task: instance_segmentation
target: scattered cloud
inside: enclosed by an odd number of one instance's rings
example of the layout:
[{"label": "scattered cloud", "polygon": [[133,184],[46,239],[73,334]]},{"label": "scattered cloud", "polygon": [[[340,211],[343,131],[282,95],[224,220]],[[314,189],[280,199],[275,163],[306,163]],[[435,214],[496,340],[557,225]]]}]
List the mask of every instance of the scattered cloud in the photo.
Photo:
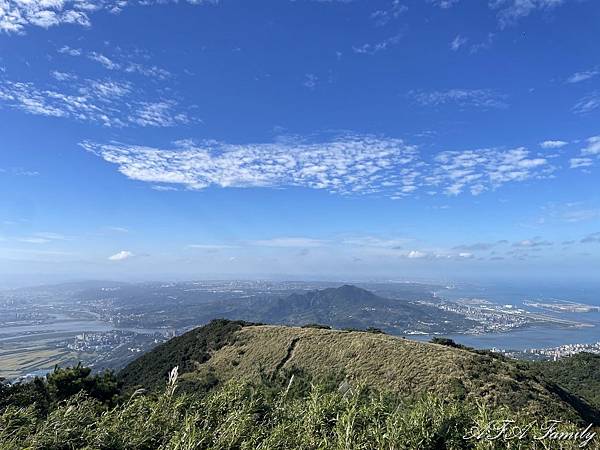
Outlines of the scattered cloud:
[{"label": "scattered cloud", "polygon": [[570,168],[573,169],[589,167],[593,165],[593,160],[590,158],[571,158],[570,161]]},{"label": "scattered cloud", "polygon": [[406,255],[407,258],[412,259],[421,259],[426,258],[429,256],[428,253],[416,250],[415,250],[408,252]]},{"label": "scattered cloud", "polygon": [[72,74],[64,72],[56,71],[52,71],[50,75],[58,81],[70,81],[78,79],[77,75]]},{"label": "scattered cloud", "polygon": [[509,107],[506,101],[506,96],[489,89],[452,89],[444,91],[409,91],[408,95],[418,103],[423,106],[440,106],[450,104],[454,104],[463,107],[471,107],[484,109],[503,108]]},{"label": "scattered cloud", "polygon": [[95,52],[91,52],[88,56],[88,58],[92,60],[97,62],[109,70],[116,70],[120,69],[120,65],[116,63],[106,56],[102,54]]},{"label": "scattered cloud", "polygon": [[600,135],[596,136],[594,136],[589,138],[586,140],[587,144],[587,146],[583,149],[582,150],[582,155],[596,156],[600,155]]},{"label": "scattered cloud", "polygon": [[453,51],[457,51],[462,47],[467,44],[468,40],[469,39],[460,35],[458,35],[450,42],[450,47]]},{"label": "scattered cloud", "polygon": [[500,27],[503,28],[516,24],[520,19],[524,18],[537,11],[549,11],[567,2],[569,0],[490,0],[489,4],[492,9],[497,11],[497,15]]},{"label": "scattered cloud", "polygon": [[588,71],[579,72],[575,73],[572,75],[567,79],[567,83],[577,83],[585,81],[595,77],[599,75],[600,71],[597,69],[586,70]]},{"label": "scattered cloud", "polygon": [[16,167],[12,167],[10,168],[0,168],[0,174],[6,174],[16,176],[20,176],[33,177],[38,176],[40,175],[38,171],[30,170],[25,169]]},{"label": "scattered cloud", "polygon": [[303,85],[305,87],[312,90],[316,87],[318,82],[318,77],[314,74],[310,73],[306,73],[304,78]]},{"label": "scattered cloud", "polygon": [[165,100],[157,102],[140,102],[138,106],[135,110],[128,118],[129,122],[145,127],[170,127],[182,124],[187,124],[191,122],[190,117],[184,112],[176,112],[177,102],[170,100]]},{"label": "scattered cloud", "polygon": [[568,142],[563,141],[559,140],[547,140],[540,143],[540,147],[546,149],[556,149],[564,147],[564,146],[568,145]]},{"label": "scattered cloud", "polygon": [[449,195],[457,195],[468,189],[475,196],[485,191],[495,189],[507,183],[517,181],[524,181],[530,179],[542,178],[549,175],[553,169],[545,158],[532,156],[524,147],[509,150],[495,149],[489,149],[442,152],[435,157],[436,166],[426,180],[429,185],[442,187],[443,191]]},{"label": "scattered cloud", "polygon": [[173,75],[165,69],[152,65],[146,65],[132,61],[129,54],[125,60],[122,56],[118,61],[115,57],[110,57],[98,52],[93,51],[85,53],[80,49],[72,49],[69,47],[62,47],[57,52],[75,57],[86,55],[88,59],[101,65],[106,69],[110,71],[119,71],[130,74],[137,74],[157,80],[165,80]]},{"label": "scattered cloud", "polygon": [[600,91],[594,91],[581,98],[574,106],[572,109],[573,112],[577,114],[586,114],[600,108]]},{"label": "scattered cloud", "polygon": [[417,175],[412,173],[419,154],[415,148],[398,139],[384,139],[368,136],[347,136],[327,142],[313,143],[291,140],[269,144],[234,145],[216,142],[205,142],[198,144],[180,141],[179,148],[167,150],[140,146],[130,146],[116,143],[101,145],[88,142],[81,144],[84,148],[96,154],[108,162],[118,165],[119,171],[131,179],[154,183],[179,184],[191,189],[199,190],[213,185],[223,187],[304,187],[326,190],[333,193],[370,193],[386,191],[399,191],[413,185]]},{"label": "scattered cloud", "polygon": [[408,10],[408,7],[401,3],[400,0],[393,0],[390,8],[386,9],[377,10],[372,13],[371,16],[377,26],[384,26],[393,20],[398,18],[403,13]]},{"label": "scattered cloud", "polygon": [[113,255],[107,258],[111,261],[121,261],[129,259],[135,256],[131,251],[130,251],[123,250]]},{"label": "scattered cloud", "polygon": [[57,51],[62,54],[66,54],[72,56],[81,56],[82,54],[82,50],[80,49],[72,48],[68,46],[63,46]]},{"label": "scattered cloud", "polygon": [[[125,6],[136,3],[146,5],[165,3],[161,0],[97,0],[93,1],[85,0],[0,0],[0,30],[10,34],[23,34],[26,28],[32,26],[47,28],[65,24],[72,24],[87,27],[91,25],[90,14],[100,11],[105,11],[118,14]],[[197,5],[208,4],[215,4],[219,0],[188,0],[188,3]]]},{"label": "scattered cloud", "polygon": [[484,40],[478,42],[471,45],[469,50],[471,54],[475,54],[483,50],[485,50],[489,49],[492,45],[494,41],[494,39],[496,35],[495,33],[489,32]]},{"label": "scattered cloud", "polygon": [[177,188],[172,186],[159,185],[156,185],[152,186],[152,189],[156,191],[163,192],[178,191],[178,189]]},{"label": "scattered cloud", "polygon": [[98,9],[94,3],[90,3],[86,1],[72,0],[31,0],[27,1],[15,0],[2,0],[0,3],[0,30],[9,33],[23,33],[26,26],[34,26],[46,28],[62,24],[75,24],[87,27],[90,26],[90,21],[87,13]]},{"label": "scattered cloud", "polygon": [[325,190],[333,194],[352,195],[375,194],[398,199],[424,191],[430,194],[441,193],[453,196],[466,191],[476,195],[499,188],[505,184],[549,177],[555,169],[544,157],[530,153],[526,148],[505,149],[499,148],[441,152],[430,159],[424,159],[415,146],[407,144],[402,140],[364,135],[344,135],[328,141],[310,142],[296,137],[272,143],[238,145],[212,141],[197,143],[186,140],[177,142],[175,148],[167,149],[117,143],[101,144],[90,142],[81,143],[82,147],[110,163],[117,165],[119,171],[130,179],[150,183],[159,190],[178,185],[190,190],[199,190],[214,186],[225,188],[269,187],[274,188],[297,187]]},{"label": "scattered cloud", "polygon": [[459,2],[459,0],[428,0],[428,2],[433,4],[443,9],[448,9],[450,8]]},{"label": "scattered cloud", "polygon": [[570,167],[574,169],[577,168],[585,168],[594,165],[595,161],[594,156],[596,159],[600,158],[600,135],[590,137],[585,140],[586,146],[582,148],[579,157],[575,157],[570,159]]},{"label": "scattered cloud", "polygon": [[382,41],[375,43],[368,43],[358,46],[353,46],[353,51],[358,54],[366,54],[373,55],[379,52],[387,49],[398,44],[401,40],[404,33],[399,33]]},{"label": "scattered cloud", "polygon": [[136,91],[131,84],[125,81],[101,80],[83,80],[77,83],[70,80],[62,85],[63,90],[41,88],[30,82],[19,82],[0,80],[0,102],[10,107],[30,114],[51,117],[71,118],[80,121],[96,122],[108,127],[123,127],[132,125],[166,127],[192,122],[186,112],[180,111],[174,100],[163,100],[152,102],[137,100],[145,93]]}]

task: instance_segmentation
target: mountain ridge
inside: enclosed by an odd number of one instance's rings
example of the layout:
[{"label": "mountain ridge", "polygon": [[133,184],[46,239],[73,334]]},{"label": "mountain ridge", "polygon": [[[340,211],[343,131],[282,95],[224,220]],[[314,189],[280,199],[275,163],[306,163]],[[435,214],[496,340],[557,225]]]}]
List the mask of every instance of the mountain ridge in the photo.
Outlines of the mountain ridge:
[{"label": "mountain ridge", "polygon": [[544,414],[548,412],[574,420],[600,422],[599,412],[582,400],[529,371],[526,365],[492,354],[430,343],[425,343],[382,334],[364,332],[266,325],[220,320],[192,331],[158,347],[123,369],[119,375],[129,389],[164,386],[166,374],[174,366],[179,366],[182,388],[194,391],[209,390],[218,385],[234,380],[257,382],[264,378],[273,379],[299,374],[317,380],[329,378],[353,384],[365,383],[376,389],[410,397],[434,394],[454,400],[474,402],[483,401],[493,406]]}]

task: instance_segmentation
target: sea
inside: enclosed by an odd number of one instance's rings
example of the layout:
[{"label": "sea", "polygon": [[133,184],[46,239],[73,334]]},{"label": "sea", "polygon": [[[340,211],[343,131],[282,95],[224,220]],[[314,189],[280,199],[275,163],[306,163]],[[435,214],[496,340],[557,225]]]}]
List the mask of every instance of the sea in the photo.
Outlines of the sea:
[{"label": "sea", "polygon": [[[504,350],[522,350],[534,348],[552,348],[567,344],[592,344],[600,341],[600,312],[575,313],[567,312],[555,312],[523,305],[527,300],[547,303],[555,301],[566,301],[596,306],[600,306],[600,283],[587,283],[561,284],[549,282],[537,283],[508,283],[464,284],[451,285],[437,292],[438,296],[445,299],[454,300],[469,298],[474,299],[483,299],[499,305],[512,305],[533,312],[541,313],[563,319],[568,319],[586,324],[582,327],[564,327],[555,325],[533,326],[502,333],[470,334],[445,335],[461,344],[476,348],[487,349],[494,348]],[[423,335],[414,337],[420,340],[427,340],[434,336]]]}]

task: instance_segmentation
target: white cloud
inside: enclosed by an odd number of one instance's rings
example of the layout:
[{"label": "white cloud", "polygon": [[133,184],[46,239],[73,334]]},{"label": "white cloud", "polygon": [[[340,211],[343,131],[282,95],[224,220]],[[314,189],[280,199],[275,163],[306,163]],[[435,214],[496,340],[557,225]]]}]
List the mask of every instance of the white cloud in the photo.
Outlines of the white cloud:
[{"label": "white cloud", "polygon": [[371,17],[375,22],[377,26],[385,26],[391,21],[398,18],[401,14],[408,10],[408,7],[399,2],[400,0],[393,0],[393,1],[389,9],[385,9],[374,11],[371,15]]},{"label": "white cloud", "polygon": [[588,80],[595,77],[600,74],[600,72],[596,69],[580,72],[575,73],[568,78],[567,81],[569,83],[577,83]]},{"label": "white cloud", "polygon": [[597,157],[600,158],[600,135],[598,136],[593,136],[586,139],[586,145],[582,150],[581,148],[580,157],[570,158],[570,168],[583,168],[592,166],[594,163],[593,157]]},{"label": "white cloud", "polygon": [[109,70],[116,70],[120,69],[120,65],[116,63],[105,55],[95,52],[91,52],[88,56],[88,58],[99,63]]},{"label": "white cloud", "polygon": [[366,54],[373,55],[379,52],[387,49],[398,44],[401,40],[403,36],[403,33],[399,33],[391,37],[376,43],[368,43],[358,46],[353,46],[353,52],[360,54]]},{"label": "white cloud", "polygon": [[450,47],[453,51],[457,51],[458,50],[468,42],[468,38],[466,38],[460,35],[458,35],[450,42]]},{"label": "white cloud", "polygon": [[569,0],[490,0],[489,4],[491,8],[497,10],[497,14],[499,22],[501,28],[515,24],[519,20],[537,11],[548,11],[567,2]]},{"label": "white cloud", "polygon": [[131,258],[135,256],[132,252],[124,250],[123,250],[107,258],[111,261],[122,261]]},{"label": "white cloud", "polygon": [[164,100],[157,102],[142,102],[128,118],[129,122],[145,127],[171,127],[176,125],[189,123],[191,120],[185,112],[176,112],[176,102],[169,100]]},{"label": "white cloud", "polygon": [[76,80],[77,76],[76,75],[58,71],[52,71],[51,73],[52,77],[59,81],[67,81]]},{"label": "white cloud", "polygon": [[291,140],[270,144],[258,144],[236,145],[217,142],[205,142],[198,144],[179,142],[180,148],[167,150],[140,146],[130,146],[116,143],[102,145],[86,142],[81,146],[119,167],[119,171],[131,179],[153,183],[179,184],[191,189],[199,190],[213,185],[223,187],[304,187],[326,190],[333,193],[350,194],[400,191],[415,184],[418,175],[414,166],[418,158],[417,149],[398,139],[384,139],[368,136],[345,136],[328,142],[312,143]]},{"label": "white cloud", "polygon": [[35,115],[69,118],[81,121],[96,122],[108,127],[123,127],[131,125],[168,127],[193,121],[186,113],[178,110],[178,106],[173,100],[161,100],[156,102],[138,101],[137,99],[142,93],[135,91],[131,84],[124,81],[102,80],[84,80],[77,82],[70,80],[62,86],[64,90],[40,88],[29,82],[16,82],[0,79],[0,103],[4,103],[10,107]]},{"label": "white cloud", "polygon": [[544,156],[529,152],[526,148],[505,149],[499,148],[442,152],[429,159],[424,159],[415,146],[410,145],[399,139],[377,137],[366,135],[344,135],[328,141],[314,142],[298,139],[288,139],[273,143],[245,144],[229,144],[212,141],[197,143],[187,140],[176,142],[176,148],[166,149],[117,143],[101,144],[83,141],[82,147],[117,167],[120,172],[130,179],[150,183],[153,189],[165,190],[178,185],[190,190],[199,190],[214,186],[224,188],[287,188],[298,187],[324,190],[334,194],[351,195],[379,195],[394,199],[400,199],[425,192],[432,195],[439,193],[452,196],[467,192],[475,195],[494,190],[506,184],[550,177],[555,169]]},{"label": "white cloud", "polygon": [[590,158],[571,158],[570,161],[570,168],[574,169],[577,168],[588,167],[593,165],[593,160]]},{"label": "white cloud", "polygon": [[132,61],[133,55],[126,55],[120,54],[120,58],[110,57],[98,52],[92,51],[86,53],[81,49],[75,49],[65,46],[57,50],[60,53],[75,57],[85,56],[90,60],[100,64],[106,69],[110,71],[120,71],[129,74],[139,74],[157,80],[165,80],[173,75],[165,69],[158,67],[154,65],[148,66]]},{"label": "white cloud", "polygon": [[432,3],[439,7],[443,9],[448,9],[450,8],[459,2],[459,0],[428,0],[429,3]]},{"label": "white cloud", "polygon": [[446,91],[433,91],[429,92],[423,91],[411,91],[407,94],[423,106],[438,106],[448,104],[456,104],[462,107],[472,107],[485,109],[498,108],[505,108],[508,106],[505,100],[505,96],[488,89],[451,89]]},{"label": "white cloud", "polygon": [[59,53],[66,54],[72,56],[79,56],[82,54],[82,50],[69,47],[70,46],[62,46],[58,51]]},{"label": "white cloud", "polygon": [[410,259],[420,259],[425,258],[429,255],[427,253],[420,251],[414,250],[409,252],[408,252],[406,256]]},{"label": "white cloud", "polygon": [[175,187],[171,186],[157,185],[155,185],[151,187],[153,190],[161,192],[166,192],[177,191],[179,190]]},{"label": "white cloud", "polygon": [[431,186],[441,186],[445,193],[449,195],[457,195],[467,189],[475,196],[485,191],[495,189],[509,182],[522,181],[530,179],[541,178],[548,175],[553,170],[546,159],[538,157],[532,157],[526,149],[522,147],[508,150],[496,149],[488,149],[457,151],[448,151],[438,154],[435,159],[436,165],[431,174],[426,180]]},{"label": "white cloud", "polygon": [[539,144],[541,148],[548,149],[555,149],[563,147],[569,144],[567,142],[559,140],[547,140],[545,141],[544,141]]},{"label": "white cloud", "polygon": [[598,136],[594,136],[587,139],[587,146],[583,149],[582,150],[582,155],[600,155],[600,135]]},{"label": "white cloud", "polygon": [[[73,24],[87,27],[91,26],[90,14],[102,10],[118,14],[126,5],[135,3],[145,5],[166,3],[162,0],[139,0],[135,1],[127,0],[7,0],[0,0],[0,30],[9,33],[23,34],[28,26],[47,28],[64,24]],[[191,4],[216,4],[219,0],[187,0]]]},{"label": "white cloud", "polygon": [[318,77],[314,74],[310,73],[307,73],[303,82],[303,86],[308,88],[309,89],[313,90],[317,85],[318,81]]},{"label": "white cloud", "polygon": [[600,108],[600,91],[595,91],[588,94],[582,98],[576,103],[572,109],[574,113],[579,114],[586,114]]},{"label": "white cloud", "polygon": [[83,26],[90,26],[88,14],[94,7],[94,3],[88,3],[84,0],[0,0],[0,30],[9,33],[23,33],[26,26],[35,26],[47,28],[61,24],[75,24]]}]

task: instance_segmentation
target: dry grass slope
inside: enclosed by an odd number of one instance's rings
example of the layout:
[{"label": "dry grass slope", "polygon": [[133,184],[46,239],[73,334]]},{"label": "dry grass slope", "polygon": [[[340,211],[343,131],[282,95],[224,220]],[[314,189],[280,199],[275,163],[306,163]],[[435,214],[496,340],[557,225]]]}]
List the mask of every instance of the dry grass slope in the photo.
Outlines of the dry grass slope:
[{"label": "dry grass slope", "polygon": [[490,405],[507,405],[532,412],[555,412],[564,417],[578,417],[573,409],[539,380],[517,368],[516,363],[494,356],[477,354],[466,350],[371,333],[275,326],[248,326],[237,331],[231,343],[214,352],[207,362],[197,365],[197,372],[182,375],[189,380],[205,377],[208,373],[218,374],[220,381],[237,380],[258,380],[264,373],[273,376],[279,371],[296,368],[316,377],[324,377],[333,374],[344,374],[348,380],[360,381],[379,389],[387,391],[391,390],[407,397],[431,393],[447,397],[472,400],[483,399]]}]

